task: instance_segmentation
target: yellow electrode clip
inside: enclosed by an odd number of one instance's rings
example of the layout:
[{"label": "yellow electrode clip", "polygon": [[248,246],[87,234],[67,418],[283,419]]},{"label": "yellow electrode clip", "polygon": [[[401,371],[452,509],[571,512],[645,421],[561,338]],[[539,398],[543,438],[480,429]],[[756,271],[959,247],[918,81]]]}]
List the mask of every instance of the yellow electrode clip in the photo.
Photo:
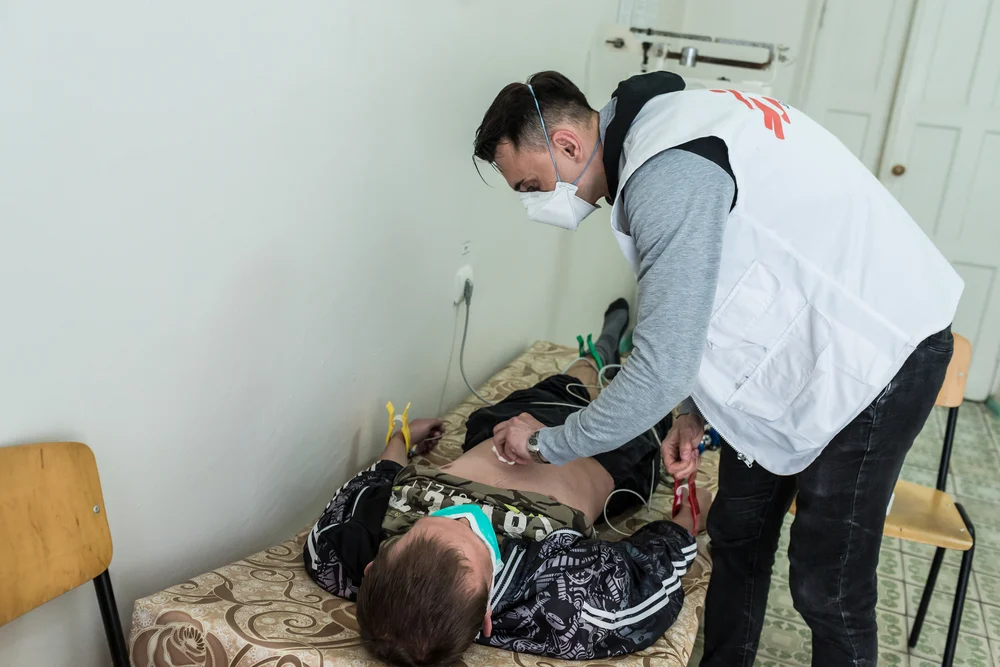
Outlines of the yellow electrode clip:
[{"label": "yellow electrode clip", "polygon": [[395,430],[395,425],[400,423],[400,430],[403,434],[407,456],[411,448],[411,438],[408,417],[408,413],[410,406],[408,402],[402,414],[395,414],[393,403],[389,401],[386,406],[388,413],[388,429],[386,437],[387,446]]}]

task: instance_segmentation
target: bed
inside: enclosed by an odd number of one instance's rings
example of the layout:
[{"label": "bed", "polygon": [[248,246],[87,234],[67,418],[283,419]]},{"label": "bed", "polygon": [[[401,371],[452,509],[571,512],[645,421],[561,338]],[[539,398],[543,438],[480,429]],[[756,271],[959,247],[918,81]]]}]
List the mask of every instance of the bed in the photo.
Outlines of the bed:
[{"label": "bed", "polygon": [[[132,662],[135,667],[322,667],[377,664],[360,645],[353,604],[324,592],[307,577],[302,562],[302,546],[310,525],[286,542],[135,601],[129,643]],[[707,551],[707,539],[702,535],[696,560],[683,580],[685,603],[677,622],[650,649],[615,660],[614,665],[685,667],[691,654],[704,604],[711,564]],[[481,391],[486,398],[498,400],[515,390],[526,388],[566,366],[577,355],[573,349],[540,341],[494,376]],[[557,665],[609,665],[609,661],[571,662],[474,645],[463,657],[465,667],[553,667]],[[480,404],[472,397],[444,417],[448,434],[426,460],[437,465],[460,455],[466,419]],[[670,492],[661,485],[649,510],[643,508],[619,523],[631,532],[649,520],[670,516]],[[717,456],[705,456],[697,482],[714,493],[717,479]],[[600,532],[603,538],[613,540],[620,536],[605,525]]]}]

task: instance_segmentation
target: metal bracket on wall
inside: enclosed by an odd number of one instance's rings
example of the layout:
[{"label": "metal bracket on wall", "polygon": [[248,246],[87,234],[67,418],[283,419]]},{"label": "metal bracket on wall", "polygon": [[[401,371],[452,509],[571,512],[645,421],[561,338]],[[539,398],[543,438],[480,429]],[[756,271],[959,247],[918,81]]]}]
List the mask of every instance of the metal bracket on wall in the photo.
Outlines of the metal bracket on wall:
[{"label": "metal bracket on wall", "polygon": [[[631,34],[649,37],[664,37],[672,39],[766,49],[768,54],[764,61],[758,61],[702,55],[695,47],[685,47],[678,51],[667,50],[664,58],[677,60],[683,66],[693,66],[698,62],[709,64],[756,70],[767,70],[776,62],[786,61],[783,51],[787,48],[774,43],[752,41],[748,40],[714,37],[703,35],[679,33],[648,28],[630,27]],[[606,40],[606,42],[618,50],[627,45],[622,37]]]}]

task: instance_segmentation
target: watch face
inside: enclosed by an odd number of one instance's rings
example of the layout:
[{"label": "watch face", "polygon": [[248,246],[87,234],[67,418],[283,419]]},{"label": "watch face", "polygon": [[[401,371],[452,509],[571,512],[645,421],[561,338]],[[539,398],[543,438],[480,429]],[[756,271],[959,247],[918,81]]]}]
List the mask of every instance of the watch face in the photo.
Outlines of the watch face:
[{"label": "watch face", "polygon": [[529,436],[527,444],[527,448],[533,461],[537,463],[548,463],[548,461],[541,455],[538,440],[538,431]]}]

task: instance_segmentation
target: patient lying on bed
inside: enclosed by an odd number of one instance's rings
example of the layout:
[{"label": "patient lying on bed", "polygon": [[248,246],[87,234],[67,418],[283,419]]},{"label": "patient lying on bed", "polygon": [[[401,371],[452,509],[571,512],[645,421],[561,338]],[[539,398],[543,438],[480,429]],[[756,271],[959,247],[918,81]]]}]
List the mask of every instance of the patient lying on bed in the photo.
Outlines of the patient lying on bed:
[{"label": "patient lying on bed", "polygon": [[[379,461],[343,486],[330,503],[308,537],[303,558],[310,576],[328,592],[357,601],[357,617],[362,637],[374,655],[396,665],[450,665],[473,643],[566,659],[599,659],[640,650],[654,643],[675,620],[684,600],[680,582],[696,555],[695,532],[687,499],[675,522],[654,521],[618,543],[596,539],[593,528],[607,504],[610,518],[640,501],[633,493],[610,493],[628,488],[648,500],[659,479],[659,443],[649,432],[613,452],[559,466],[536,464],[511,466],[500,462],[491,447],[494,426],[525,411],[547,426],[557,425],[586,404],[587,386],[597,385],[597,371],[583,359],[565,374],[554,376],[469,416],[463,456],[440,468],[407,464],[402,437],[395,435]],[[427,452],[442,426],[438,420],[417,420],[410,426],[416,453]],[[484,511],[459,518],[427,515],[442,509],[461,512],[475,504]],[[711,499],[707,493],[699,500],[704,517]],[[665,435],[670,417],[659,425],[658,434]],[[492,547],[489,539],[490,523],[496,540]]]}]

